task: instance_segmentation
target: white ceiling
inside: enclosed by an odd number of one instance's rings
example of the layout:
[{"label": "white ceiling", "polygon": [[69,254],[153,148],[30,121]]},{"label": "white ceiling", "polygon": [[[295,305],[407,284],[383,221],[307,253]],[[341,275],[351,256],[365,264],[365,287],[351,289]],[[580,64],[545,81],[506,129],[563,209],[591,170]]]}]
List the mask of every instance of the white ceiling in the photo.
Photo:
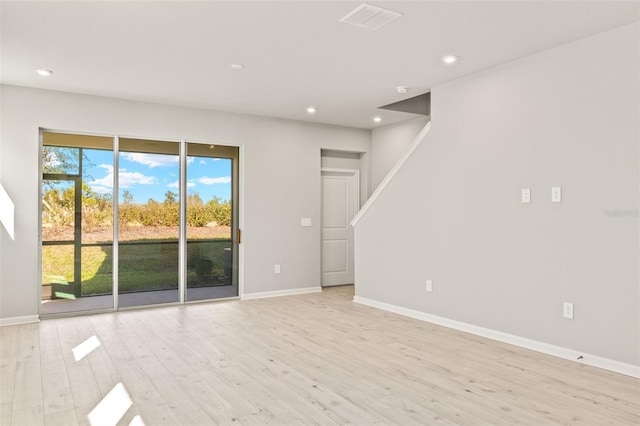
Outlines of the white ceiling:
[{"label": "white ceiling", "polygon": [[[1,1],[1,45],[0,82],[8,84],[302,120],[372,129],[372,117],[377,114],[383,117],[382,125],[408,119],[410,114],[381,110],[377,107],[421,94],[448,80],[632,22],[640,19],[640,1],[372,1],[368,3],[404,13],[399,19],[376,31],[339,23],[339,19],[360,5],[361,1],[159,2],[138,1],[18,2]],[[444,66],[439,59],[450,52],[461,57],[455,66]],[[46,79],[35,74],[36,68],[49,68],[55,73]],[[409,85],[407,94],[396,94],[395,86]],[[312,117],[304,109],[313,104],[319,111]],[[246,68],[238,71],[230,68],[231,63],[245,64]]]}]

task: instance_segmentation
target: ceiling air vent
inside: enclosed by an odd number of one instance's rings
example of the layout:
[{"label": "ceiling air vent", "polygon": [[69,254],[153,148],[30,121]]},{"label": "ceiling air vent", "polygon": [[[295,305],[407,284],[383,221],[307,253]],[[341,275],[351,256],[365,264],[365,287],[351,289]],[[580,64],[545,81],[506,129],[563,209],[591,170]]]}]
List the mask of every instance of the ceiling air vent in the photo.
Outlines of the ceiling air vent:
[{"label": "ceiling air vent", "polygon": [[402,16],[402,14],[400,13],[384,9],[364,3],[348,14],[339,21],[341,22],[354,25],[360,27],[376,30],[385,25]]}]

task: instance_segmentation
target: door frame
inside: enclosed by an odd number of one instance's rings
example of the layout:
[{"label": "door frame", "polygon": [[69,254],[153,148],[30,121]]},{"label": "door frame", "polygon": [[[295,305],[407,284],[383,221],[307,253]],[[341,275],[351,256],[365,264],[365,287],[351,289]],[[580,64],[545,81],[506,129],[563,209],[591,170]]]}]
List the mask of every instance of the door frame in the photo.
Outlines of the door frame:
[{"label": "door frame", "polygon": [[[237,261],[236,266],[237,272],[238,295],[226,298],[186,301],[181,293],[186,293],[186,282],[179,286],[179,297],[178,302],[130,307],[118,307],[118,283],[117,272],[114,276],[112,291],[114,295],[113,300],[113,307],[84,311],[74,311],[43,315],[41,310],[42,290],[42,218],[38,219],[38,244],[37,249],[38,275],[38,289],[37,293],[38,313],[39,319],[77,316],[161,307],[229,300],[240,300],[244,292],[244,244],[238,241],[235,231],[232,236],[237,253]],[[113,139],[114,169],[119,170],[119,138],[158,140],[158,136],[133,136],[128,134],[56,129],[47,127],[38,127],[38,196],[37,203],[40,216],[42,209],[42,190],[45,176],[42,172],[42,155],[44,143],[44,133],[58,133],[85,136],[107,137]],[[244,184],[245,170],[244,164],[245,144],[235,144],[216,140],[208,142],[198,140],[163,138],[164,141],[179,143],[180,147],[179,162],[183,156],[186,164],[186,156],[182,152],[183,146],[187,143],[211,144],[234,147],[238,148],[238,157],[233,172],[233,178],[237,180],[236,186],[237,190],[236,210],[237,224],[235,229],[243,230],[245,218],[244,204],[245,188]],[[113,248],[114,249],[113,268],[117,271],[118,253],[117,248],[119,220],[114,220]],[[118,216],[118,199],[114,197],[113,208],[114,219]],[[114,195],[119,193],[119,184],[118,179],[114,178],[113,187]],[[179,265],[186,260],[181,253],[179,261]],[[186,182],[181,176],[180,180],[186,187]],[[180,167],[180,174],[184,167]],[[178,277],[182,281],[182,274]],[[80,171],[80,184],[82,175]],[[180,291],[182,285],[184,291]]]},{"label": "door frame", "polygon": [[[44,241],[42,237],[40,239],[40,255],[44,246],[73,246],[74,271],[73,276],[73,283],[67,283],[72,285],[73,293],[75,297],[81,296],[80,292],[81,288],[82,232],[81,222],[82,218],[82,163],[79,162],[79,174],[55,173],[41,173],[41,191],[47,181],[61,181],[73,183],[74,201],[74,217],[73,221],[74,233],[73,241],[68,240],[54,241]],[[50,282],[51,288],[51,295],[55,295],[54,284]],[[42,293],[43,280],[41,276],[39,289]],[[40,200],[41,204],[46,204],[41,195]],[[41,261],[39,270],[42,277],[42,264]],[[79,151],[80,158],[82,158],[82,147]],[[40,224],[40,230],[42,225],[42,215],[41,213]],[[40,212],[42,212],[42,207],[40,207]]]},{"label": "door frame", "polygon": [[[342,168],[321,167],[321,171],[320,175],[321,179],[320,208],[320,242],[319,240],[320,248],[320,265],[322,265],[322,230],[323,219],[322,214],[323,209],[322,202],[323,197],[322,188],[322,178],[324,173],[333,173],[344,176],[351,176],[355,177],[354,182],[354,218],[360,209],[360,169]],[[322,266],[320,267],[320,284],[322,288]],[[350,250],[354,250],[353,244]],[[349,223],[347,227],[352,227]],[[355,255],[353,259],[355,264]]]}]

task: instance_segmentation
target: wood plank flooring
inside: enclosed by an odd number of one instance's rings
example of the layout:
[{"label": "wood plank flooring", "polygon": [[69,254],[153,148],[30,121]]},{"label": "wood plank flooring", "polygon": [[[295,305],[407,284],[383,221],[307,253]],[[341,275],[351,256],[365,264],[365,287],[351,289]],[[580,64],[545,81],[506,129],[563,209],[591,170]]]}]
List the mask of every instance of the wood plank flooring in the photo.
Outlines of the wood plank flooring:
[{"label": "wood plank flooring", "polygon": [[[586,366],[352,303],[353,287],[333,287],[321,293],[259,300],[210,303],[49,320],[40,323],[0,328],[0,425],[89,425],[87,415],[119,383],[123,384],[133,403],[119,423],[126,426],[138,415],[146,425],[373,425],[552,425],[559,424],[594,425],[640,425],[640,380]],[[78,362],[74,357],[73,348],[95,335],[102,344]]]}]

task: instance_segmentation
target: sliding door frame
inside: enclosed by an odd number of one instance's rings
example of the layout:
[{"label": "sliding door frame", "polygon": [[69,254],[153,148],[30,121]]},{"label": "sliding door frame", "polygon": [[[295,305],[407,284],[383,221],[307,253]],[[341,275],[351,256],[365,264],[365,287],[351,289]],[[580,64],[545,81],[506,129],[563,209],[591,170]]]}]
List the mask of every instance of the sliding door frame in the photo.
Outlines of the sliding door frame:
[{"label": "sliding door frame", "polygon": [[[37,293],[38,313],[39,318],[53,318],[77,316],[90,314],[109,313],[117,310],[115,305],[111,308],[102,308],[83,311],[72,311],[48,314],[43,315],[42,310],[42,249],[43,245],[42,216],[43,201],[42,196],[42,192],[44,181],[44,174],[42,171],[44,139],[44,133],[53,133],[83,136],[89,136],[110,138],[114,138],[114,155],[116,155],[117,139],[117,135],[103,133],[57,130],[40,127],[38,128],[39,154],[38,152],[39,159],[38,182],[39,186],[38,197],[38,213],[40,217],[38,224],[38,251],[37,255],[38,263],[37,283],[38,289]],[[117,283],[117,272],[113,275],[112,288],[112,296],[116,294],[115,290]],[[114,238],[113,252],[114,259],[117,259],[116,246],[116,239]],[[117,236],[117,220],[114,223],[114,237]],[[80,188],[82,184],[82,170],[80,170]],[[113,205],[114,213],[117,213],[117,206]],[[114,163],[114,170],[117,166],[117,157]],[[114,194],[116,188],[117,182],[114,182]]]},{"label": "sliding door frame", "polygon": [[187,267],[186,263],[187,243],[187,172],[187,157],[186,142],[184,139],[180,141],[179,154],[179,205],[179,259],[178,263],[179,279],[179,303],[184,304],[186,300],[187,284]]},{"label": "sliding door frame", "polygon": [[113,260],[112,268],[113,274],[113,280],[112,284],[113,292],[113,311],[117,311],[119,306],[119,231],[119,179],[117,178],[119,169],[119,135],[113,135],[113,151],[114,157],[113,162],[114,166],[113,197],[112,201],[113,221],[113,248],[112,246]]},{"label": "sliding door frame", "polygon": [[187,143],[187,139],[173,140],[164,138],[160,141],[179,143],[179,211],[178,288],[179,300],[175,302],[127,307],[119,307],[119,197],[120,193],[118,174],[114,173],[112,208],[113,214],[113,240],[112,244],[113,260],[112,296],[113,304],[112,308],[65,312],[42,315],[42,249],[43,245],[42,218],[41,214],[43,205],[42,190],[45,178],[42,170],[44,139],[44,133],[53,133],[83,136],[108,137],[113,139],[113,169],[119,171],[120,138],[159,140],[154,137],[131,136],[120,134],[72,131],[39,127],[38,132],[39,147],[38,196],[38,211],[40,215],[38,230],[39,243],[38,248],[38,313],[41,318],[50,318],[74,316],[167,306],[241,299],[244,291],[244,252],[242,242],[238,240],[238,230],[242,230],[244,223],[244,145],[225,144],[214,141],[205,143],[238,148],[238,158],[232,162],[232,253],[236,259],[233,271],[238,287],[238,296],[213,299],[186,301],[187,283],[187,267],[186,263],[187,235]]}]

